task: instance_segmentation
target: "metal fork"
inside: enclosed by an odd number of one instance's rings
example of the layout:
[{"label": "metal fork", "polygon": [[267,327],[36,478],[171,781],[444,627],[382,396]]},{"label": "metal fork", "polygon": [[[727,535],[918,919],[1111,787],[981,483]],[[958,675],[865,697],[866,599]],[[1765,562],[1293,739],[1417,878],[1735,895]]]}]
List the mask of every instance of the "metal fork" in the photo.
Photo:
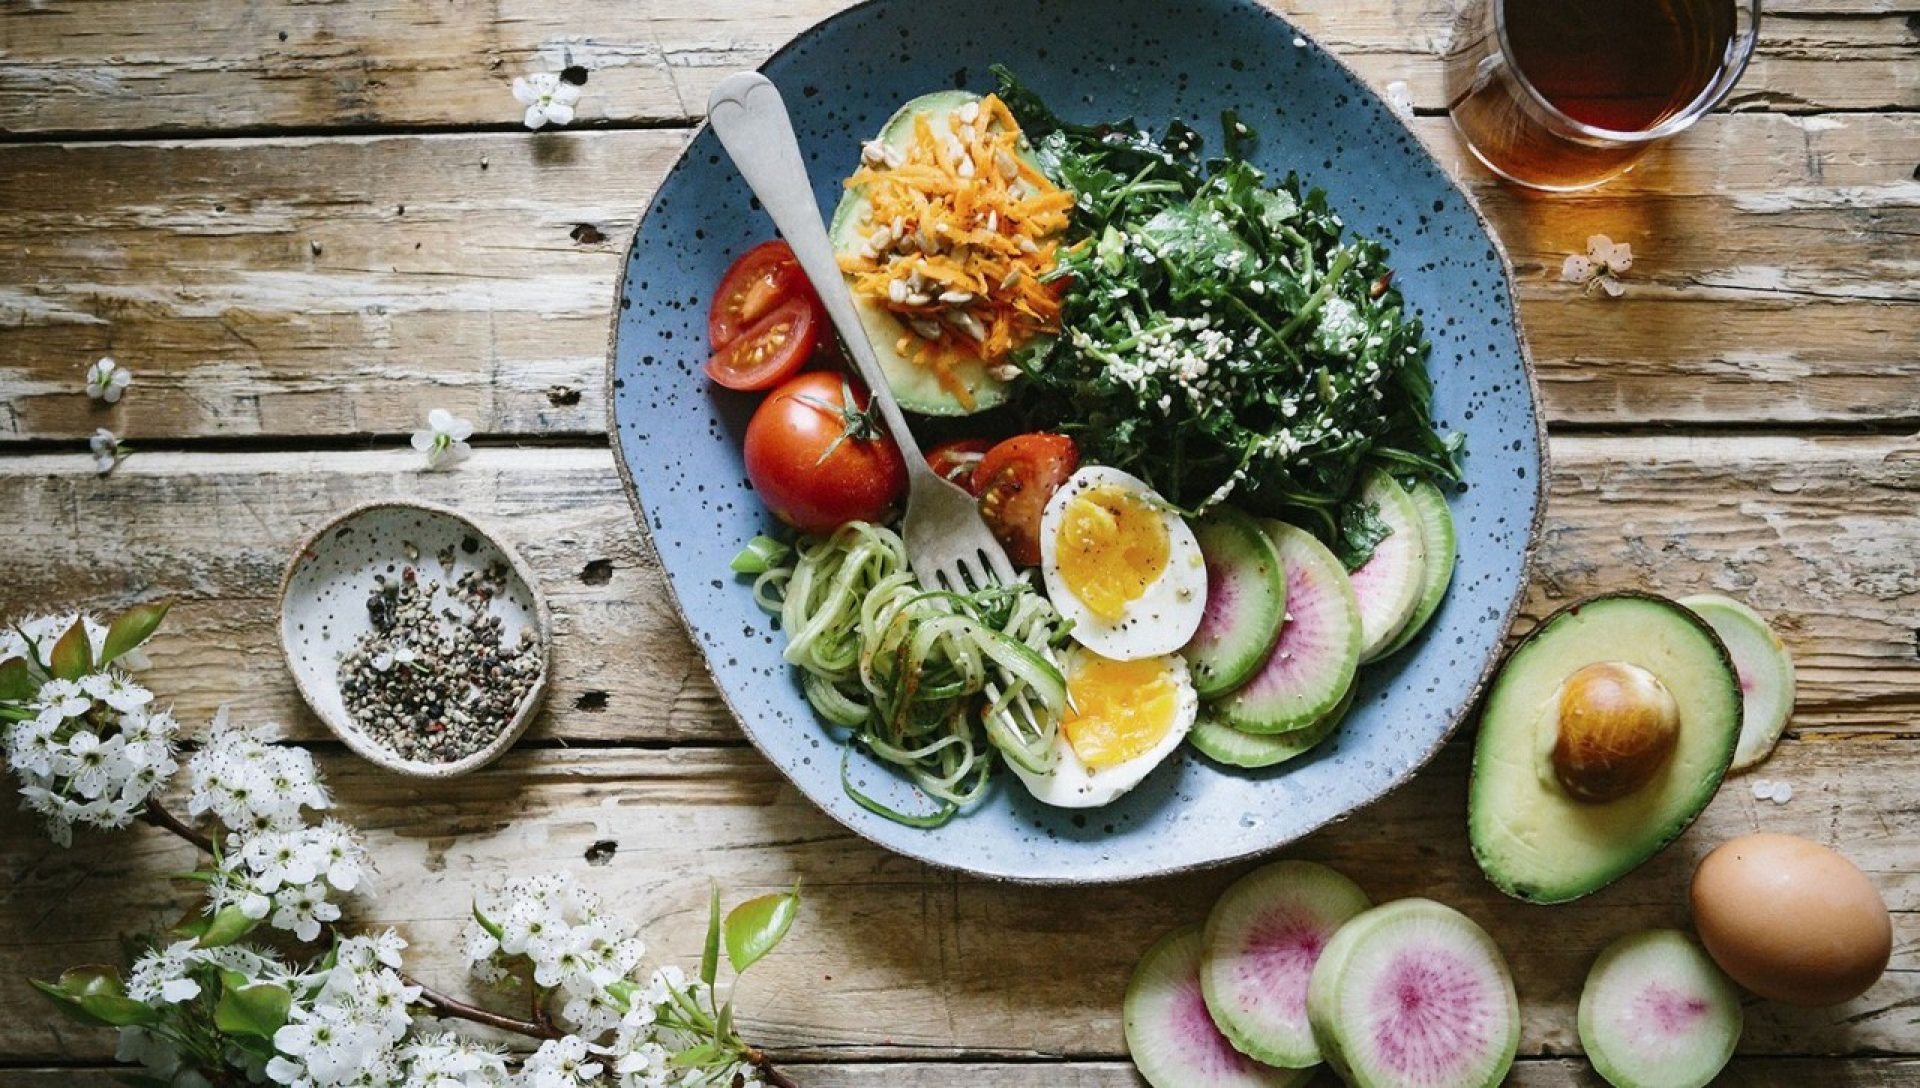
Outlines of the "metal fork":
[{"label": "metal fork", "polygon": [[773,83],[755,71],[730,75],[716,87],[709,99],[708,123],[795,254],[799,264],[817,292],[907,465],[909,489],[903,534],[909,564],[922,585],[961,593],[1015,580],[1016,573],[1005,552],[981,519],[976,501],[965,491],[931,469],[908,427],[861,322],[827,234],[783,100]]}]

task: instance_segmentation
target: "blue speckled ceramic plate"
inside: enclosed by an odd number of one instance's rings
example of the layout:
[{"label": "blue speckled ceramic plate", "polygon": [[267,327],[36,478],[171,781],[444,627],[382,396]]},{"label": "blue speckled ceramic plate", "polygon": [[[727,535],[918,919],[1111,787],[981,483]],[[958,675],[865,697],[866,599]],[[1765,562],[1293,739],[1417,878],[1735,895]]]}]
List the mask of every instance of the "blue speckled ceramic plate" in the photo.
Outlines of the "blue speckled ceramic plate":
[{"label": "blue speckled ceramic plate", "polygon": [[[749,538],[776,525],[749,489],[739,445],[756,398],[714,389],[702,377],[708,295],[731,258],[774,233],[710,131],[699,132],[658,191],[631,244],[616,310],[609,393],[616,452],[688,627],[723,694],[754,743],[817,804],[858,833],[905,855],[988,876],[1031,882],[1100,883],[1158,875],[1268,852],[1353,812],[1405,781],[1434,754],[1474,702],[1518,607],[1543,495],[1543,445],[1529,363],[1515,321],[1508,266],[1475,208],[1382,101],[1342,65],[1281,18],[1245,0],[1110,0],[1100,3],[874,0],[809,29],[762,69],[785,93],[822,207],[831,209],[864,141],[903,100],[943,87],[992,90],[989,63],[1006,63],[1062,114],[1090,121],[1133,116],[1152,129],[1180,116],[1214,136],[1222,108],[1233,107],[1259,130],[1257,164],[1325,188],[1350,227],[1391,245],[1398,284],[1431,333],[1436,416],[1469,433],[1468,488],[1453,501],[1462,554],[1451,592],[1427,630],[1408,651],[1364,670],[1354,710],[1334,738],[1308,757],[1263,773],[1228,771],[1184,750],[1111,807],[1070,813],[1037,804],[1006,774],[976,807],[934,832],[903,827],[858,807],[841,790],[839,745],[816,718],[780,655],[782,637],[726,563]],[[856,760],[855,781],[899,805],[914,799],[888,771]]]}]

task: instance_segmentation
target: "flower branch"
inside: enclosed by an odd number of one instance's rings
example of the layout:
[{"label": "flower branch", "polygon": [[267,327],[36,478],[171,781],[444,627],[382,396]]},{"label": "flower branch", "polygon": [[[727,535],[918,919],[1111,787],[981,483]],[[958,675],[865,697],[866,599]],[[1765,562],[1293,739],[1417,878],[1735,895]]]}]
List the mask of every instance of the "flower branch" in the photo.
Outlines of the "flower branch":
[{"label": "flower branch", "polygon": [[[137,957],[128,974],[90,965],[34,985],[59,1008],[85,1023],[120,1030],[119,1057],[146,1067],[144,1082],[175,1087],[271,1082],[293,1088],[711,1088],[795,1084],[736,1032],[732,999],[722,1002],[717,989],[722,950],[737,977],[781,942],[798,912],[798,890],[747,900],[723,917],[715,888],[698,978],[668,967],[638,976],[645,949],[636,929],[568,874],[516,878],[476,898],[462,941],[466,962],[481,982],[527,986],[528,1016],[512,1017],[451,996],[401,972],[405,941],[393,932],[354,934],[342,922],[341,898],[363,892],[374,864],[358,831],[327,813],[333,804],[310,751],[276,743],[274,727],[242,728],[229,722],[224,707],[185,764],[187,802],[178,814],[154,796],[176,771],[176,723],[127,672],[167,609],[164,604],[136,608],[107,624],[76,616],[28,620],[0,633],[0,748],[53,839],[67,845],[74,823],[114,829],[139,819],[194,844],[209,860],[185,877],[206,888],[204,909]],[[415,1020],[422,1016],[482,1025],[539,1041],[538,1050],[520,1059]],[[326,949],[316,961],[299,965],[272,948],[243,943],[263,926]]]}]

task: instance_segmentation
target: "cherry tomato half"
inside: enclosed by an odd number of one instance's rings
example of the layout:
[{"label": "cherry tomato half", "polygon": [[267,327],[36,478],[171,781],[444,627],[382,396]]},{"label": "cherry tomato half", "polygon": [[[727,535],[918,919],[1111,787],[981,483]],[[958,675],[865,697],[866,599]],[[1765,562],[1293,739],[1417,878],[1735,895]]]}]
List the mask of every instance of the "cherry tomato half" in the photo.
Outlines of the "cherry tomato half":
[{"label": "cherry tomato half", "polygon": [[708,328],[711,348],[717,353],[762,319],[777,305],[796,295],[812,296],[812,292],[789,246],[783,240],[759,244],[735,260],[723,275],[717,287],[710,307]]},{"label": "cherry tomato half", "polygon": [[821,326],[821,317],[817,303],[806,297],[789,297],[714,354],[706,364],[706,374],[716,383],[733,390],[760,390],[770,388],[799,370],[812,357]]},{"label": "cherry tomato half", "polygon": [[941,443],[927,452],[926,456],[929,464],[937,474],[961,487],[977,498],[979,494],[976,484],[975,469],[993,444],[991,440],[979,438],[964,438]]},{"label": "cherry tomato half", "polygon": [[748,476],[761,500],[782,520],[807,533],[826,533],[849,521],[886,521],[907,493],[906,461],[878,418],[866,418],[868,395],[854,380],[835,373],[809,372],[791,379],[766,398],[749,421],[743,450]]},{"label": "cherry tomato half", "polygon": [[1020,567],[1033,567],[1041,561],[1040,524],[1047,503],[1079,466],[1077,446],[1065,435],[1035,433],[1012,437],[990,448],[974,471],[973,479],[979,499],[982,518],[1007,551],[1011,562]]}]

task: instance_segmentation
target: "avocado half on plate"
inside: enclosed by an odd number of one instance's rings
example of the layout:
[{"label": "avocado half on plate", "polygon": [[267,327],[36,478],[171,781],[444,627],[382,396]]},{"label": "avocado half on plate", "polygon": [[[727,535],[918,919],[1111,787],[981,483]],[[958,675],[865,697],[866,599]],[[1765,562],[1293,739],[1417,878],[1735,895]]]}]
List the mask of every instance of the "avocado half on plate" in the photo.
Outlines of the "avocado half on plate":
[{"label": "avocado half on plate", "polygon": [[1656,595],[1623,591],[1587,599],[1550,615],[1511,652],[1486,697],[1475,749],[1469,798],[1469,832],[1475,858],[1491,881],[1509,895],[1538,903],[1558,903],[1589,894],[1636,868],[1679,835],[1712,798],[1730,765],[1741,730],[1743,691],[1728,652],[1711,627],[1684,606]]},{"label": "avocado half on plate", "polygon": [[[976,357],[953,358],[948,379],[966,394],[957,396],[954,386],[945,386],[930,368],[905,358],[896,345],[912,339],[913,331],[896,314],[855,292],[855,307],[895,397],[904,410],[924,415],[957,416],[986,411],[1005,402],[1010,394],[1010,382],[993,374],[994,364]],[[937,132],[946,130],[949,117],[971,104],[977,105],[982,97],[970,92],[956,90],[931,93],[907,101],[884,125],[876,139],[896,152],[905,153],[914,141],[916,115],[924,115]],[[837,253],[844,255],[858,252],[864,240],[881,225],[872,221],[869,199],[862,186],[846,190],[829,223],[829,234]],[[1039,165],[1024,143],[1018,155],[1037,170]]]}]

